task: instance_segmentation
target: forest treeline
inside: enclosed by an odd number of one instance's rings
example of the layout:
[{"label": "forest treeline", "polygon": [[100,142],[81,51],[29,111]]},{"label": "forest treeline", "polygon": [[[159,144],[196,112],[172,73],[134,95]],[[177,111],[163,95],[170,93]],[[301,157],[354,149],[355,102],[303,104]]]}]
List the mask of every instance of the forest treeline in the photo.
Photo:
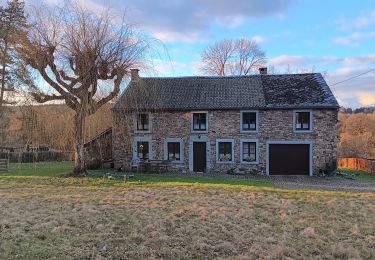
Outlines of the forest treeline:
[{"label": "forest treeline", "polygon": [[[73,151],[74,139],[74,131],[72,118],[75,113],[65,105],[31,105],[29,106],[8,106],[1,121],[0,128],[0,142],[5,147],[16,147],[14,148],[26,147],[27,145],[36,147],[45,146],[51,149],[67,152]],[[89,116],[86,121],[85,138],[86,143],[100,133],[111,127],[112,121],[111,108],[112,104],[106,104],[93,115]]]},{"label": "forest treeline", "polygon": [[371,159],[375,159],[375,112],[369,113],[356,113],[348,114],[340,112],[339,117],[339,131],[340,139],[338,149],[340,157],[353,157]]}]

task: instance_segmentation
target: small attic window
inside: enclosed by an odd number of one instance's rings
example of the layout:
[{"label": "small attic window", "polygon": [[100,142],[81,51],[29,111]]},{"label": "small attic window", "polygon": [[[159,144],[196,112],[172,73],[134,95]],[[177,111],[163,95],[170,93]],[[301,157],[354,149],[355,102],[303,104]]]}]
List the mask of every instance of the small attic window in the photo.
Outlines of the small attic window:
[{"label": "small attic window", "polygon": [[195,112],[193,113],[192,124],[192,130],[195,131],[207,131],[207,112]]},{"label": "small attic window", "polygon": [[240,127],[241,125],[241,132],[256,132],[258,129],[258,111],[241,111],[241,122]]},{"label": "small attic window", "polygon": [[137,123],[136,125],[137,131],[149,131],[149,114],[145,113],[141,113],[137,115]]},{"label": "small attic window", "polygon": [[311,132],[312,130],[312,112],[310,111],[294,111],[294,131],[297,132]]}]

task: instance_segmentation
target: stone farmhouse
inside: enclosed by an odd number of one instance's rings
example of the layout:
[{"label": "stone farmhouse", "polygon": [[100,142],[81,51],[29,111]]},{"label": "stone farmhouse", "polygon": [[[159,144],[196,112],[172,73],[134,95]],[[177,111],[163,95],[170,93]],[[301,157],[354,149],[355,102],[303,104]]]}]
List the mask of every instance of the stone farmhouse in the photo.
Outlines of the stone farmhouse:
[{"label": "stone farmhouse", "polygon": [[139,70],[132,70],[130,83],[113,108],[113,155],[116,167],[122,166],[127,169],[136,163],[144,161],[161,160],[168,164],[168,171],[185,172],[203,172],[210,174],[241,172],[266,175],[316,175],[333,171],[336,167],[338,134],[337,129],[339,105],[327,84],[320,73],[269,75],[266,68],[262,68],[259,75],[216,77],[197,76],[187,77],[139,77]]}]

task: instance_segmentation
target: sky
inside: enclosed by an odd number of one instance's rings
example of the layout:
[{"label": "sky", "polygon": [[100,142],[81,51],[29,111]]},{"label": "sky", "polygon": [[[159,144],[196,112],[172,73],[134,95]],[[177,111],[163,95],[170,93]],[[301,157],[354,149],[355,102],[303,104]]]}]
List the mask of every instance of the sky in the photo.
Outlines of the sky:
[{"label": "sky", "polygon": [[[99,12],[105,8],[109,7],[118,12],[125,12],[127,19],[145,33],[159,40],[165,51],[154,56],[153,62],[157,76],[179,76],[200,75],[200,54],[205,47],[217,41],[228,38],[247,38],[255,40],[267,54],[267,67],[272,67],[277,73],[296,72],[319,72],[323,74],[327,82],[341,105],[354,108],[375,105],[375,71],[341,83],[337,83],[375,68],[375,0],[352,1],[318,0],[177,0],[78,0],[84,6],[95,12]],[[62,0],[42,0],[49,5],[58,4]],[[148,73],[140,71],[141,76]],[[37,0],[26,0],[30,3]]]}]

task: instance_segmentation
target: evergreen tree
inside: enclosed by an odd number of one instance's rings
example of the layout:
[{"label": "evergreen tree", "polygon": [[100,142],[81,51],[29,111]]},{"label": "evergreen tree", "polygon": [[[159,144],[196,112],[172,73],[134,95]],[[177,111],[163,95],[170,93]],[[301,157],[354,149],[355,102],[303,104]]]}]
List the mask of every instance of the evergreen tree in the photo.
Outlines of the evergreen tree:
[{"label": "evergreen tree", "polygon": [[12,103],[6,98],[6,93],[14,92],[18,87],[24,84],[28,84],[30,78],[25,67],[15,51],[20,38],[24,33],[25,35],[28,26],[24,9],[25,5],[23,1],[17,0],[11,0],[7,2],[6,6],[0,6],[0,107],[6,104]]}]

